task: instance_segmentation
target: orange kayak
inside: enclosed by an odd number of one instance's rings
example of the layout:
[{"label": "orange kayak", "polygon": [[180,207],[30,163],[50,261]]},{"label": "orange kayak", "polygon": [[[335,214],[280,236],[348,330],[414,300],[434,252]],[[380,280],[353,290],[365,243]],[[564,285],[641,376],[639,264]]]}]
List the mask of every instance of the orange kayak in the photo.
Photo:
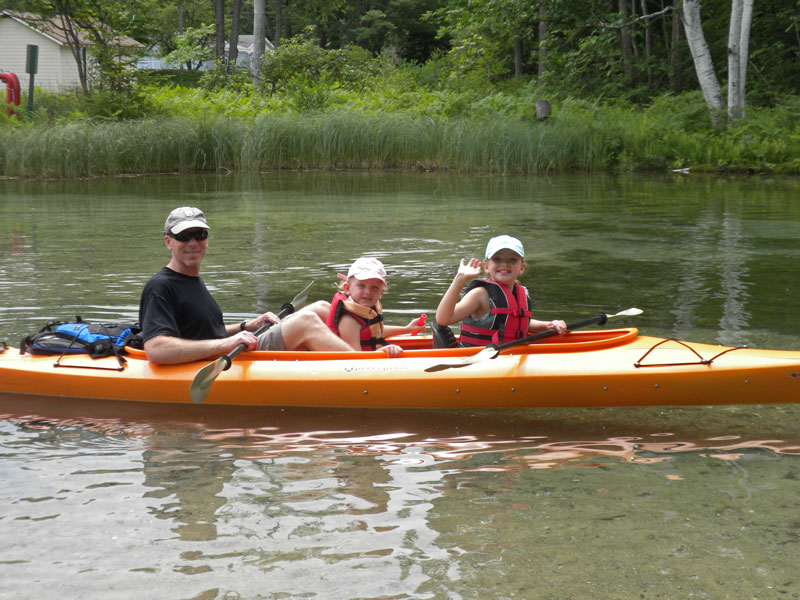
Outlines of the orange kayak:
[{"label": "orange kayak", "polygon": [[[328,353],[324,352],[243,352],[233,360],[231,368],[218,374],[202,403],[222,405],[405,408],[496,408],[793,403],[800,401],[800,352],[735,348],[641,336],[635,328],[594,331],[575,331],[532,344],[507,349],[494,358],[475,359],[479,348],[433,349],[430,336],[400,336],[391,340],[406,349],[400,358],[387,358],[383,352]],[[20,353],[17,348],[7,347],[0,352],[0,393],[56,397],[168,403],[192,403],[189,389],[199,370],[208,365],[209,360],[179,365],[151,365],[142,351],[129,349],[123,366],[113,356],[94,360],[85,355],[41,356]]]}]

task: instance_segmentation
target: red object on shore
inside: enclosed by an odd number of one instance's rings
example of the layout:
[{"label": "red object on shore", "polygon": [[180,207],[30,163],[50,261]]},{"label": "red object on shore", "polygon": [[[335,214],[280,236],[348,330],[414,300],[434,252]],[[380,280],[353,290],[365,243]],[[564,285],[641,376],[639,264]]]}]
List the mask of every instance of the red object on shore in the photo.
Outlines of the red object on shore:
[{"label": "red object on shore", "polygon": [[19,106],[20,102],[20,84],[18,78],[14,73],[8,72],[2,72],[0,75],[0,80],[5,81],[7,88],[7,98],[6,102],[7,104],[6,111],[9,116],[13,115],[14,111],[10,105],[14,105]]}]

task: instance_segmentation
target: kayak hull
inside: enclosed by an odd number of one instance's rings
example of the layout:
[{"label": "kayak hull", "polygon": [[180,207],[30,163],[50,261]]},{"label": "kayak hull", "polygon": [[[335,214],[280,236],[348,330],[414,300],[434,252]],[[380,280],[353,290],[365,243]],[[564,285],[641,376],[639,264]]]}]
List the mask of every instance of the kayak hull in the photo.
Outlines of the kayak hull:
[{"label": "kayak hull", "polygon": [[[571,332],[564,336],[503,352],[499,356],[464,365],[479,349],[430,350],[431,339],[423,336],[394,338],[405,350],[401,358],[387,358],[383,352],[329,353],[305,352],[244,352],[212,382],[203,403],[218,405],[401,408],[511,408],[794,403],[800,401],[800,351],[740,349],[640,336],[635,328],[614,330]],[[209,361],[175,365],[150,364],[142,351],[130,350],[122,368],[115,357],[94,360],[82,354],[61,357],[21,355],[18,349],[9,347],[0,355],[0,393],[55,397],[169,403],[192,403],[189,388],[195,376]]]}]

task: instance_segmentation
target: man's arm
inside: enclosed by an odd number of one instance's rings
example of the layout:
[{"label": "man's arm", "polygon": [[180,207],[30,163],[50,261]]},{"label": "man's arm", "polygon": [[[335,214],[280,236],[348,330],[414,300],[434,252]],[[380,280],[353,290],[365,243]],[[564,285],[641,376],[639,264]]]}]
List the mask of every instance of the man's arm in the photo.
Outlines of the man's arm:
[{"label": "man's arm", "polygon": [[218,339],[190,340],[163,335],[158,335],[147,340],[143,345],[149,361],[158,364],[176,364],[201,360],[226,354],[242,343],[246,345],[248,350],[255,350],[257,346],[257,339],[251,332],[241,331],[232,336]]}]

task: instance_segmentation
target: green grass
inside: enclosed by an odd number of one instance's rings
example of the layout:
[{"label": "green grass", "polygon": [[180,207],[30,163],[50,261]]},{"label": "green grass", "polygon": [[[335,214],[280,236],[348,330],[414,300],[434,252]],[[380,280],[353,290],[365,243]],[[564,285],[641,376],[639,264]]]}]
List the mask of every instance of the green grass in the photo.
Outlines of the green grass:
[{"label": "green grass", "polygon": [[216,171],[256,171],[286,169],[429,169],[512,174],[522,174],[572,170],[595,170],[603,167],[603,156],[585,136],[585,131],[572,125],[524,123],[509,118],[484,121],[462,118],[441,119],[404,115],[370,115],[343,111],[327,113],[266,115],[251,119],[216,117],[208,119],[180,117],[121,122],[90,123],[82,122],[28,127],[15,143],[6,143],[14,136],[7,131],[0,133],[2,173],[8,176],[82,177],[119,175],[126,173]]},{"label": "green grass", "polygon": [[693,170],[800,173],[800,125],[795,117],[800,100],[792,97],[776,108],[750,109],[747,119],[723,132],[712,131],[700,93],[660,97],[647,106],[552,97],[553,115],[545,124],[535,120],[534,100],[544,92],[526,86],[512,91],[463,92],[415,89],[408,81],[398,77],[359,93],[337,89],[317,93],[312,89],[272,96],[188,88],[143,88],[150,116],[137,120],[117,121],[90,116],[71,99],[65,103],[70,113],[58,114],[58,101],[50,96],[41,112],[24,121],[0,120],[0,176],[75,178],[133,173],[219,171],[257,171],[285,169],[428,169],[507,174],[689,168]]}]

